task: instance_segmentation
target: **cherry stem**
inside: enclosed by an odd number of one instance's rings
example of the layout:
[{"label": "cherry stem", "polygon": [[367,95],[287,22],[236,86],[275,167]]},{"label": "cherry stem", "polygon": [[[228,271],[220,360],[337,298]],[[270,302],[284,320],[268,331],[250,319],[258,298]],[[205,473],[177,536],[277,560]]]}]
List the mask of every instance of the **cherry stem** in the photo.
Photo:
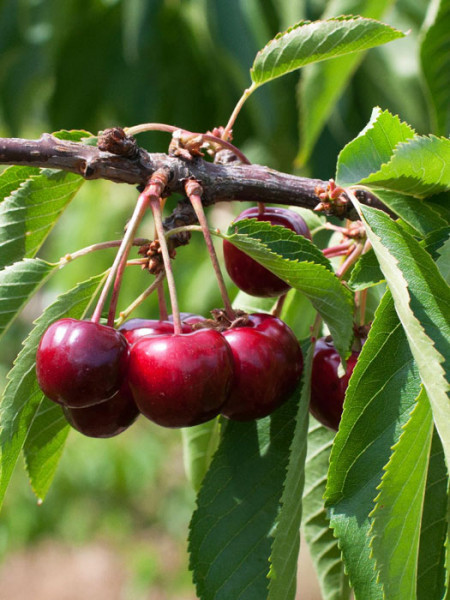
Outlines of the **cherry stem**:
[{"label": "cherry stem", "polygon": [[283,308],[287,296],[287,292],[279,297],[276,303],[274,310],[272,311],[272,315],[278,318],[280,318],[281,312]]},{"label": "cherry stem", "polygon": [[362,290],[359,293],[359,322],[360,326],[366,325],[365,324],[365,316],[367,300],[367,288]]},{"label": "cherry stem", "polygon": [[182,329],[175,284],[168,247],[167,244],[162,220],[160,199],[156,197],[152,197],[150,201],[150,205],[153,215],[164,264],[166,274],[169,293],[172,310],[174,329],[174,334],[178,335],[182,333]]},{"label": "cherry stem", "polygon": [[[125,262],[133,243],[135,233],[149,205],[149,197],[143,192],[139,197],[132,216],[128,224],[127,228],[112,266],[110,270],[106,281],[99,298],[98,302],[91,319],[95,323],[99,323],[106,299],[111,286],[116,277],[116,275],[122,262]],[[119,284],[120,287],[120,279]],[[108,320],[109,323],[109,315]]]},{"label": "cherry stem", "polygon": [[190,180],[185,183],[186,193],[193,207],[200,224],[211,261],[214,270],[227,317],[232,321],[236,318],[227,290],[209,229],[201,198],[202,188],[196,181]]},{"label": "cherry stem", "polygon": [[145,301],[161,284],[165,276],[165,272],[161,272],[156,278],[150,286],[142,293],[123,311],[121,311],[119,317],[116,322],[117,327],[121,325],[137,307]]},{"label": "cherry stem", "polygon": [[317,312],[315,318],[313,325],[311,327],[311,343],[315,343],[319,335],[322,323],[322,318],[319,312]]},{"label": "cherry stem", "polygon": [[222,134],[222,139],[227,140],[230,136],[232,128],[235,122],[237,117],[243,106],[245,102],[257,87],[255,83],[253,82],[250,87],[245,90],[244,91],[241,97],[236,105]]},{"label": "cherry stem", "polygon": [[347,241],[347,242],[337,245],[326,248],[323,251],[324,256],[329,257],[333,256],[337,256],[341,254],[345,254],[348,249],[349,249],[353,242]]},{"label": "cherry stem", "polygon": [[[113,240],[111,241],[103,242],[91,245],[81,249],[72,253],[67,254],[59,260],[59,264],[62,266],[76,259],[89,254],[95,251],[107,249],[112,248],[120,247],[122,240]],[[135,238],[132,242],[132,246],[141,246],[149,243],[149,240],[144,238]]]},{"label": "cherry stem", "polygon": [[363,248],[361,244],[356,244],[354,248],[336,272],[336,276],[341,279],[350,267],[354,264],[361,254]]},{"label": "cherry stem", "polygon": [[160,320],[168,320],[168,313],[166,301],[164,291],[163,279],[161,278],[157,286],[158,301]]}]

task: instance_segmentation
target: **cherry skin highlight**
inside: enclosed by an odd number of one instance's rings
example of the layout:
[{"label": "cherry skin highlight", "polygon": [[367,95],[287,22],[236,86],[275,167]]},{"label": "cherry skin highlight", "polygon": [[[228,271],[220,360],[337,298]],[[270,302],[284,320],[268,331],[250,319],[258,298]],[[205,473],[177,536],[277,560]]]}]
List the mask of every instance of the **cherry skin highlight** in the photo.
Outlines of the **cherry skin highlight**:
[{"label": "cherry skin highlight", "polygon": [[[137,339],[147,335],[157,335],[174,334],[174,326],[172,321],[166,320],[160,320],[135,318],[124,322],[119,328],[119,331],[123,334],[130,345],[134,344]],[[192,329],[190,325],[182,323],[182,333],[190,333]]]},{"label": "cherry skin highlight", "polygon": [[173,428],[190,426],[205,422],[217,416],[228,395],[233,375],[233,360],[230,348],[221,334],[213,329],[202,329],[188,334],[151,336],[145,336],[135,342],[131,349],[128,376],[128,380],[135,401],[141,413],[149,419],[160,425]]},{"label": "cherry skin highlight", "polygon": [[348,383],[360,353],[354,350],[347,361],[346,373],[341,377],[337,374],[341,359],[330,338],[319,338],[316,343],[313,361],[311,383],[310,412],[320,423],[329,428],[337,431],[340,423],[345,395]]},{"label": "cherry skin highlight", "polygon": [[[222,333],[233,351],[234,367],[234,379],[229,398],[220,412],[231,420],[247,421],[267,416],[288,400],[299,382],[303,368],[303,361],[300,347],[293,333],[280,320],[268,315],[261,316],[255,315],[253,320],[251,314],[249,326],[232,328]],[[259,329],[264,323],[266,329]],[[270,333],[270,324],[274,330]]]},{"label": "cherry skin highlight", "polygon": [[120,390],[109,399],[99,404],[83,408],[70,408],[63,405],[63,411],[66,418],[70,425],[75,429],[86,436],[96,438],[107,438],[115,436],[121,433],[131,426],[139,415],[139,411],[135,403],[127,383],[126,382],[121,386]]},{"label": "cherry skin highlight", "polygon": [[48,398],[58,403],[74,408],[80,408],[97,404],[112,397],[119,389],[125,377],[128,361],[128,344],[123,335],[111,327],[92,322],[66,318],[55,322],[48,328],[42,337],[37,351],[36,362],[36,370],[39,386]]},{"label": "cherry skin highlight", "polygon": [[[228,273],[233,282],[242,290],[250,295],[262,297],[277,297],[289,291],[290,286],[229,242],[224,239],[223,246],[225,265]],[[268,221],[274,225],[280,225],[292,230],[296,233],[311,240],[311,235],[305,221],[299,214],[284,208],[266,206],[262,215],[257,206],[243,211],[233,222],[237,222],[246,219],[255,219],[259,221]]]}]

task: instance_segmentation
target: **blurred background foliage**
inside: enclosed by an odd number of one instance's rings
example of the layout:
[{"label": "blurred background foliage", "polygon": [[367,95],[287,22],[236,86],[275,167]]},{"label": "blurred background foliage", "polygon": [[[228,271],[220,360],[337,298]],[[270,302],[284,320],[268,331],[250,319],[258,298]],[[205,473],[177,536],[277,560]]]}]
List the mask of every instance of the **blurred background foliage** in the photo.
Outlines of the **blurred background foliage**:
[{"label": "blurred background foliage", "polygon": [[[301,19],[318,20],[326,9],[328,14],[363,14],[368,2],[351,0],[90,0],[0,0],[0,136],[37,137],[43,132],[65,129],[85,129],[95,133],[108,126],[129,126],[144,122],[166,122],[194,131],[204,131],[225,123],[242,92],[250,83],[249,70],[257,51],[276,34]],[[120,438],[106,441],[89,440],[73,432],[48,499],[38,508],[22,472],[17,471],[0,519],[0,557],[50,536],[71,544],[83,544],[95,538],[105,539],[120,552],[131,574],[129,590],[120,598],[147,598],[148,585],[159,585],[165,598],[194,597],[186,569],[185,540],[194,498],[183,477],[179,432],[162,430],[140,421]],[[282,170],[326,179],[333,176],[338,151],[366,125],[374,105],[398,114],[420,133],[430,132],[418,58],[418,39],[428,6],[428,0],[400,0],[392,3],[382,20],[410,33],[405,40],[370,50],[336,104],[310,158],[301,170],[294,164],[299,148],[299,76],[296,72],[261,88],[246,104],[236,123],[234,141],[252,160]],[[39,256],[54,261],[69,252],[95,242],[119,238],[137,195],[135,189],[103,182],[87,182],[53,231]],[[80,259],[61,270],[33,300],[5,336],[0,347],[0,389],[33,319],[61,292],[110,265],[114,253],[107,251]],[[221,304],[202,241],[196,235],[188,247],[180,249],[174,266],[182,310],[203,313]],[[123,308],[150,283],[147,275],[134,266],[127,274],[119,303]],[[242,207],[222,204],[211,209],[211,223],[223,229]],[[169,140],[166,134],[142,134],[138,142],[151,151],[166,151]],[[161,568],[161,538],[172,539],[176,571]],[[157,316],[155,300],[151,298],[136,316]],[[152,224],[147,220],[140,233],[152,238]],[[157,532],[156,541],[150,548],[146,533]],[[298,313],[290,304],[288,317],[298,321]]]}]

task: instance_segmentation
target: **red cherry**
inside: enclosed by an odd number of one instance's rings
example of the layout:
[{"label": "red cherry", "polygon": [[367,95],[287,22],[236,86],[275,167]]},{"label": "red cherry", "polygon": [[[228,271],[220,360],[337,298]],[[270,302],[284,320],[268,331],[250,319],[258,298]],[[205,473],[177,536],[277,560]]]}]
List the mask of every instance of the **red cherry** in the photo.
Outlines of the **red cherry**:
[{"label": "red cherry", "polygon": [[343,410],[344,399],[348,383],[359,355],[358,351],[353,351],[347,362],[347,369],[343,376],[339,378],[338,371],[341,359],[330,338],[321,338],[316,341],[313,361],[311,383],[310,412],[318,421],[327,427],[337,431]]},{"label": "red cherry", "polygon": [[[188,324],[190,325],[202,322],[206,319],[202,315],[194,314],[196,313],[181,312],[180,315],[181,320],[182,324]],[[173,315],[169,315],[168,318],[169,321],[173,322]]]},{"label": "red cherry", "polygon": [[202,329],[191,333],[178,335],[146,336],[136,341],[131,350],[128,375],[128,379],[136,404],[143,415],[160,425],[168,427],[185,427],[195,425],[211,419],[218,414],[228,395],[233,373],[233,362],[230,348],[221,334],[211,329]]},{"label": "red cherry", "polygon": [[[172,321],[166,320],[158,320],[135,318],[125,322],[119,327],[119,331],[124,335],[130,345],[130,346],[140,338],[147,335],[157,335],[174,334],[174,326]],[[190,333],[192,330],[190,326],[182,323],[182,333]]]},{"label": "red cherry", "polygon": [[126,430],[136,419],[139,414],[139,411],[134,401],[130,390],[127,383],[124,383],[120,389],[113,397],[108,400],[96,405],[83,408],[71,408],[64,406],[63,411],[67,420],[72,427],[81,433],[87,436],[97,438],[107,438],[115,436]]},{"label": "red cherry", "polygon": [[[226,268],[231,279],[239,288],[250,295],[262,297],[275,297],[285,293],[289,290],[290,286],[229,242],[224,240],[223,245],[224,257]],[[233,222],[251,218],[261,221],[268,221],[274,225],[280,225],[290,229],[297,233],[311,240],[311,235],[305,221],[300,215],[288,209],[266,206],[261,215],[257,206],[243,211]]]},{"label": "red cherry", "polygon": [[111,327],[92,322],[66,318],[55,322],[48,328],[41,339],[36,355],[36,371],[39,385],[47,397],[56,402],[74,408],[79,408],[97,404],[112,397],[120,388],[126,372],[128,360],[128,344],[123,335]]},{"label": "red cherry", "polygon": [[232,420],[245,421],[261,418],[270,414],[290,397],[299,382],[303,367],[303,361],[300,347],[294,335],[288,327],[279,320],[269,315],[250,315],[250,326],[232,328],[223,333],[233,352],[235,376],[229,398],[220,412]]}]

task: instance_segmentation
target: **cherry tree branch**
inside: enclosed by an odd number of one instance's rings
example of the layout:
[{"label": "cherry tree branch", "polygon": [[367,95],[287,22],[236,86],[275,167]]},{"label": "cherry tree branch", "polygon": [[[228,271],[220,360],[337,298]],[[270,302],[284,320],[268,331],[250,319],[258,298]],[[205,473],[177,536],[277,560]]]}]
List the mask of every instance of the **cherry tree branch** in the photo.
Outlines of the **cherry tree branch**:
[{"label": "cherry tree branch", "polygon": [[[328,182],[317,179],[311,179],[284,173],[259,165],[236,164],[236,161],[224,164],[208,162],[197,156],[189,160],[184,157],[149,152],[138,146],[133,138],[125,136],[122,129],[107,130],[118,134],[113,142],[99,138],[98,146],[58,139],[50,134],[44,134],[37,140],[14,138],[0,138],[0,164],[11,165],[22,165],[63,170],[78,174],[88,180],[101,179],[141,186],[145,186],[152,174],[160,168],[169,173],[165,194],[179,193],[184,194],[184,185],[187,180],[194,179],[201,183],[203,191],[202,201],[205,206],[221,201],[235,200],[290,205],[314,209],[319,201],[315,188],[326,188]],[[376,197],[364,190],[357,194],[360,202],[388,211]],[[349,210],[344,216],[353,220],[358,218],[350,205]]]}]

